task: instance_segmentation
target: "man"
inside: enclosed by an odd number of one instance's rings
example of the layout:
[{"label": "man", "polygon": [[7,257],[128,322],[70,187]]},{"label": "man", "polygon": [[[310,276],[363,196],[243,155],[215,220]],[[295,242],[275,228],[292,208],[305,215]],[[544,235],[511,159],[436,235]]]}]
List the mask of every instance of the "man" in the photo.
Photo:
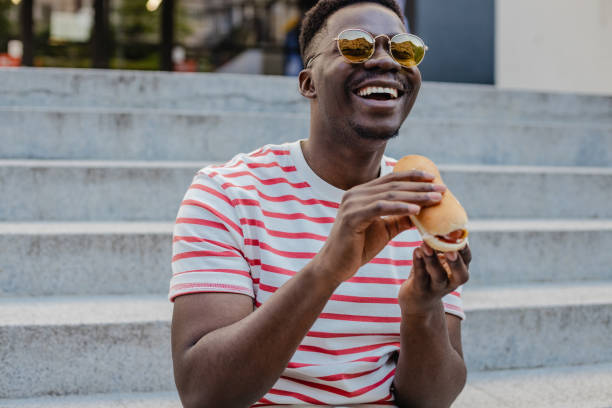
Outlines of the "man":
[{"label": "man", "polygon": [[[469,249],[446,255],[453,274],[449,280],[435,253],[421,241],[408,216],[439,202],[446,188],[432,184],[433,176],[416,171],[392,173],[393,160],[382,156],[387,142],[396,133],[414,104],[421,83],[419,69],[402,67],[388,52],[388,37],[406,31],[395,0],[321,0],[305,17],[300,41],[306,67],[299,75],[299,91],[312,102],[310,136],[306,141],[266,146],[249,154],[240,154],[224,165],[204,168],[196,176],[180,208],[174,234],[173,276],[169,296],[175,303],[172,329],[173,357],[177,387],[185,407],[236,407],[309,404],[342,406],[365,403],[369,406],[448,407],[464,387],[466,371],[462,356],[460,327],[463,316],[459,287],[468,280]],[[349,52],[340,53],[336,38],[343,30],[357,28],[372,34],[375,45],[370,59],[351,64]]]}]

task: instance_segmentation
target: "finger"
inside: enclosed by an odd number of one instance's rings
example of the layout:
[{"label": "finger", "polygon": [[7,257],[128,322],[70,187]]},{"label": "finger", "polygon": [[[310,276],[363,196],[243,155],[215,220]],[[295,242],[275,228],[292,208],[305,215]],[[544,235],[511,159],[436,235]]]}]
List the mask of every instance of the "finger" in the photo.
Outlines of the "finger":
[{"label": "finger", "polygon": [[459,286],[467,282],[469,278],[469,274],[468,267],[463,260],[462,256],[459,256],[457,252],[448,252],[443,255],[445,255],[446,261],[449,266],[451,270],[451,276],[449,277],[451,290],[453,290]]},{"label": "finger", "polygon": [[399,201],[417,204],[420,206],[428,206],[438,204],[442,199],[442,194],[438,192],[415,192],[391,190],[387,190],[387,191],[376,194],[369,198],[373,201],[377,201],[381,200],[386,201]]},{"label": "finger", "polygon": [[431,276],[432,285],[435,288],[445,287],[448,283],[448,277],[446,272],[442,266],[434,250],[425,243],[423,243],[421,247],[423,250],[426,269],[427,273]]},{"label": "finger", "polygon": [[343,215],[349,219],[353,219],[351,223],[355,226],[360,225],[369,225],[374,218],[392,215],[402,216],[415,215],[419,213],[420,209],[419,205],[397,201],[388,201],[381,200],[365,205],[355,205],[353,210],[346,213]]},{"label": "finger", "polygon": [[403,181],[404,180],[390,180],[386,182],[370,186],[362,185],[363,188],[369,192],[374,193],[379,193],[389,191],[399,191],[422,192],[437,192],[444,193],[448,188],[442,184],[436,184],[429,182]]},{"label": "finger", "polygon": [[469,248],[469,244],[467,244],[463,249],[459,250],[459,253],[463,259],[463,261],[465,265],[469,265],[472,259],[471,249]]},{"label": "finger", "polygon": [[409,171],[392,172],[382,177],[380,177],[370,182],[372,186],[373,185],[387,183],[391,181],[405,181],[426,182],[430,182],[435,179],[435,175],[419,170],[407,170]]},{"label": "finger", "polygon": [[425,269],[425,264],[423,251],[419,248],[416,248],[413,253],[413,265],[411,274],[413,275],[413,278],[417,284],[417,287],[422,291],[426,291],[429,286],[430,282],[430,278]]}]

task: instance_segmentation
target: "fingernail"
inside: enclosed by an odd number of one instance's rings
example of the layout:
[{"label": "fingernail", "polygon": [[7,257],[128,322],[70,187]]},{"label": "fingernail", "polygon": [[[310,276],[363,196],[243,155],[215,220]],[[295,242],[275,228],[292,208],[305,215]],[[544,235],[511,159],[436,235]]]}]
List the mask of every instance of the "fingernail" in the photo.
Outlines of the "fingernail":
[{"label": "fingernail", "polygon": [[434,185],[434,191],[441,192],[445,192],[447,189],[447,187],[443,185],[435,184]]},{"label": "fingernail", "polygon": [[429,256],[433,255],[433,252],[431,248],[425,245],[421,247],[424,252],[427,256]]},{"label": "fingernail", "polygon": [[431,200],[441,200],[442,196],[439,192],[432,192],[434,193],[429,193],[428,196]]},{"label": "fingernail", "polygon": [[445,255],[447,259],[451,261],[455,261],[457,258],[457,252],[451,251],[453,252],[447,252]]},{"label": "fingernail", "polygon": [[422,257],[421,251],[417,248],[416,250],[415,248],[415,256],[416,258],[421,259]]}]

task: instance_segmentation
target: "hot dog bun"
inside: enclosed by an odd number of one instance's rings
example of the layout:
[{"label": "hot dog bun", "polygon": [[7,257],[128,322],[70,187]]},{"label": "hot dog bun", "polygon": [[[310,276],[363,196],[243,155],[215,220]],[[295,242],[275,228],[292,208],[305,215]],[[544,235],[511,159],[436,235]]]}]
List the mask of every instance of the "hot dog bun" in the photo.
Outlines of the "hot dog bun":
[{"label": "hot dog bun", "polygon": [[[451,191],[448,189],[443,193],[443,197],[439,204],[429,207],[423,207],[418,215],[410,217],[425,242],[432,248],[440,252],[457,251],[466,246],[468,233],[467,227],[468,219],[466,212]],[[438,168],[430,159],[419,155],[409,155],[400,159],[396,164],[393,171],[422,170],[435,175],[434,184],[443,184]]]}]

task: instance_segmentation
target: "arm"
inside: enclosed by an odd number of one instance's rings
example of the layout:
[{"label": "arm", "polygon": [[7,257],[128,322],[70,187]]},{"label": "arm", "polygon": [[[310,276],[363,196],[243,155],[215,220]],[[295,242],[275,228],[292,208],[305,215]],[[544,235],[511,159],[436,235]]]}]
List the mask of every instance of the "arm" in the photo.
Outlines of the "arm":
[{"label": "arm", "polygon": [[269,390],[280,376],[296,349],[332,294],[336,286],[317,276],[316,262],[311,262],[307,267],[291,279],[257,310],[253,311],[252,299],[245,295],[221,293],[206,293],[182,296],[176,298],[172,327],[172,345],[176,384],[185,408],[206,406],[231,407],[245,407],[255,402]]},{"label": "arm", "polygon": [[330,234],[322,249],[305,267],[282,286],[260,307],[254,312],[251,297],[235,294],[208,293],[179,296],[175,302],[172,330],[172,346],[176,384],[183,403],[187,408],[205,406],[245,407],[259,400],[276,382],[302,340],[339,284],[350,277],[365,263],[370,261],[395,235],[412,226],[407,215],[419,212],[419,205],[432,205],[441,199],[440,193],[430,194],[435,188],[428,182],[434,179],[419,172],[388,175],[352,189],[345,194]]},{"label": "arm", "polygon": [[396,401],[400,407],[449,407],[464,387],[467,373],[462,353],[461,338],[461,321],[458,317],[445,313],[441,298],[468,280],[468,266],[472,256],[468,247],[460,251],[454,260],[446,258],[452,271],[451,278],[448,278],[432,249],[425,244],[414,252],[413,272],[400,290],[400,305],[402,309],[401,338],[401,346],[396,374],[394,381]]}]

